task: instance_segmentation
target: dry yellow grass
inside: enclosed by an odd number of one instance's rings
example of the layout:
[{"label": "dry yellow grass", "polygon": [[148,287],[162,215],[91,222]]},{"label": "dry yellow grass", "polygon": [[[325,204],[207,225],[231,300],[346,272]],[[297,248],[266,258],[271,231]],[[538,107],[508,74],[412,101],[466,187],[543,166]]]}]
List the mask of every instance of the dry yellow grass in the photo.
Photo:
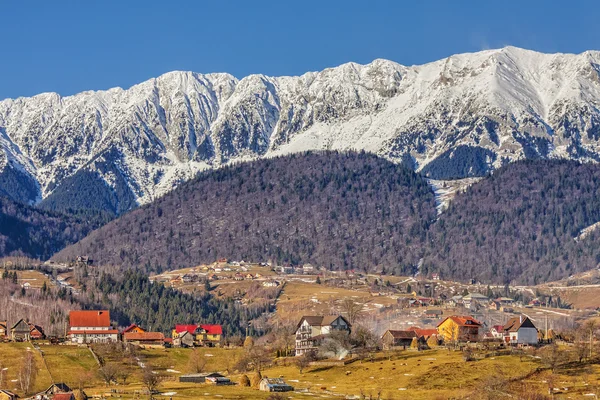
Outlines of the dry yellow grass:
[{"label": "dry yellow grass", "polygon": [[[438,349],[420,352],[410,351],[377,354],[374,361],[359,361],[343,366],[306,368],[301,375],[294,363],[294,358],[278,359],[275,366],[262,370],[263,376],[282,377],[298,390],[287,395],[294,399],[351,397],[363,395],[376,397],[379,393],[382,399],[432,399],[463,398],[481,390],[488,383],[522,378],[540,367],[539,359],[509,355],[486,358],[478,361],[464,362],[461,352]],[[234,399],[265,399],[269,395],[253,389],[235,386],[221,387],[177,382],[179,375],[190,372],[188,362],[193,349],[152,349],[139,351],[139,358],[167,378],[160,386],[161,392],[174,399],[213,398]],[[122,399],[135,399],[142,389],[140,367],[133,365],[136,370],[125,384],[106,386],[97,375],[97,365],[87,349],[71,346],[41,346],[54,381],[67,383],[74,388],[78,387],[82,376],[87,379],[82,383],[88,395],[101,395],[114,389]],[[599,386],[600,365],[583,365],[574,363],[560,367],[552,379],[548,371],[534,373],[523,383],[541,393],[547,393],[549,380],[559,389],[555,398],[591,398]],[[226,373],[244,349],[198,348],[198,352],[206,359],[205,371],[219,371]],[[8,382],[16,378],[15,360],[20,359],[31,345],[26,343],[0,344],[0,361],[5,365],[9,365]],[[43,370],[41,359],[36,355],[40,371],[35,390],[42,390],[50,384],[50,375]],[[109,359],[113,362],[119,362],[119,354],[112,354]],[[237,383],[241,375],[233,374],[230,378]]]},{"label": "dry yellow grass", "polygon": [[36,392],[46,389],[52,382],[51,378],[44,366],[43,361],[39,353],[33,347],[30,343],[2,343],[0,346],[0,369],[4,369],[5,376],[6,388],[22,396],[25,394],[19,389],[18,377],[19,369],[23,358],[28,351],[34,354],[36,364],[38,368],[37,378],[31,392]]},{"label": "dry yellow grass", "polygon": [[26,283],[29,283],[31,287],[36,288],[42,288],[44,281],[48,287],[54,287],[50,280],[42,273],[38,271],[32,270],[25,270],[23,271],[17,271],[18,278],[18,282],[21,286]]}]

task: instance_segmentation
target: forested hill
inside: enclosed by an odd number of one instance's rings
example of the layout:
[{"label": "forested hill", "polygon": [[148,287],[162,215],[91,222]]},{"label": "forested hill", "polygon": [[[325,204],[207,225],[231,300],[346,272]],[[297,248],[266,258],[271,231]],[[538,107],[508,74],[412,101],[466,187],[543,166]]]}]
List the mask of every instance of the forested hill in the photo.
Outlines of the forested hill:
[{"label": "forested hill", "polygon": [[204,173],[154,202],[131,212],[95,231],[80,242],[63,250],[54,259],[69,259],[81,254],[89,255],[100,264],[121,265],[125,267],[141,266],[151,270],[189,266],[223,257],[256,261],[272,259],[278,262],[295,264],[312,263],[332,268],[376,269],[385,266],[399,272],[409,272],[418,262],[429,225],[436,219],[434,194],[424,179],[410,170],[370,154],[324,152],[298,154],[246,163]]},{"label": "forested hill", "polygon": [[0,256],[24,255],[33,258],[46,259],[59,250],[70,244],[74,243],[86,236],[92,229],[94,225],[76,218],[56,213],[43,211],[8,199],[0,196]]},{"label": "forested hill", "polygon": [[595,268],[600,261],[600,232],[592,230],[590,234],[580,240],[576,240],[583,229],[600,221],[600,166],[595,164],[580,164],[568,161],[523,161],[504,167],[456,197],[448,209],[430,229],[423,267],[423,273],[440,271],[443,278],[455,278],[461,280],[475,278],[484,282],[506,283],[512,281],[527,283],[537,283],[562,278],[574,273]]}]

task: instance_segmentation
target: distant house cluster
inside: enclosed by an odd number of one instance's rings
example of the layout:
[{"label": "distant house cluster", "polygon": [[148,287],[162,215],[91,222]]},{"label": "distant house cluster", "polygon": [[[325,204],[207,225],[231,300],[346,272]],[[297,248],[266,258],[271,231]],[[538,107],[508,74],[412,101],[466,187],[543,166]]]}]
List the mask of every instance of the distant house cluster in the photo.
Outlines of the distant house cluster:
[{"label": "distant house cluster", "polygon": [[521,316],[510,318],[505,325],[495,325],[486,331],[483,323],[471,316],[451,315],[440,321],[435,329],[423,329],[415,327],[405,330],[388,330],[382,335],[383,349],[418,347],[426,346],[432,343],[439,344],[477,342],[489,340],[497,340],[508,345],[533,345],[538,343],[538,330],[530,319],[526,316]]},{"label": "distant house cluster", "polygon": [[[77,400],[75,394],[71,388],[65,383],[54,383],[44,391],[35,394],[32,396],[26,398],[36,400]],[[6,390],[0,389],[0,400],[16,400],[20,397],[13,392]]]},{"label": "distant house cluster", "polygon": [[178,346],[182,347],[205,346],[215,347],[221,345],[222,333],[222,325],[176,325],[172,332],[173,338],[165,337],[164,333],[148,331],[137,324],[133,324],[120,331],[112,327],[109,310],[84,310],[82,311],[71,311],[69,318],[69,329],[67,333],[67,343],[76,344],[107,343],[120,341],[146,347]]},{"label": "distant house cluster", "polygon": [[0,341],[9,341],[20,342],[34,340],[40,340],[46,338],[43,327],[34,323],[32,323],[25,319],[21,319],[11,325],[6,321],[0,321]]}]

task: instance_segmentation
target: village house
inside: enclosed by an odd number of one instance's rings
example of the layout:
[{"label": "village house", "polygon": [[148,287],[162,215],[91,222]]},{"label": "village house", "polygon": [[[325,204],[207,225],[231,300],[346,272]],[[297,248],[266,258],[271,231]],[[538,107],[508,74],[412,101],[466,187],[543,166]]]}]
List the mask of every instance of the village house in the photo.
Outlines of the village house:
[{"label": "village house", "polygon": [[281,378],[270,378],[266,377],[260,380],[259,387],[260,391],[275,392],[284,392],[293,391],[295,388],[288,384]]},{"label": "village house", "polygon": [[214,372],[212,373],[198,373],[181,375],[179,378],[179,382],[190,383],[206,383],[216,385],[231,385],[232,383],[230,379],[219,373]]},{"label": "village house", "polygon": [[262,286],[265,287],[277,287],[281,284],[277,281],[272,279],[267,280],[263,281]]},{"label": "village house", "polygon": [[172,340],[173,342],[173,346],[178,347],[193,347],[194,345],[194,335],[189,333],[188,331],[183,331],[183,332],[176,334],[174,334],[174,336]]},{"label": "village house", "polygon": [[84,311],[70,311],[69,320],[69,329],[67,333],[69,342],[76,344],[101,343],[115,342],[118,341],[118,330],[114,329],[111,324],[109,311],[105,310],[86,310]]},{"label": "village house", "polygon": [[31,338],[31,328],[29,324],[24,319],[20,319],[18,322],[11,327],[10,334],[11,340],[16,341],[29,341]]},{"label": "village house", "polygon": [[[188,332],[193,337],[193,345],[206,346],[212,347],[221,345],[222,335],[222,325],[217,325],[203,324],[197,325],[176,325],[172,333],[175,346],[176,344],[175,339],[179,338],[184,332]],[[178,341],[179,344],[184,342]]]},{"label": "village house", "polygon": [[30,331],[30,339],[33,340],[41,340],[46,338],[43,328],[41,326],[29,323]]},{"label": "village house", "polygon": [[495,325],[491,327],[489,331],[491,338],[498,339],[500,338],[501,340],[504,336],[504,329],[503,325]]},{"label": "village house", "polygon": [[135,344],[141,347],[147,348],[158,347],[163,347],[165,342],[165,338],[163,333],[159,332],[129,332],[123,334],[123,341],[126,343],[130,343]]},{"label": "village house", "polygon": [[486,296],[479,293],[470,293],[463,297],[462,296],[462,301],[464,305],[466,308],[470,308],[473,306],[484,305],[489,302],[489,298]]},{"label": "village house", "polygon": [[314,274],[317,269],[311,264],[304,264],[302,267],[302,272],[306,275]]},{"label": "village house", "polygon": [[460,341],[477,341],[479,337],[479,330],[483,324],[470,316],[449,316],[437,325],[438,334],[445,342]]},{"label": "village house", "polygon": [[327,337],[334,330],[342,331],[350,333],[351,325],[343,316],[329,315],[331,316],[303,316],[297,326],[296,333],[296,339],[295,354],[298,356],[317,349],[320,345],[323,339]]},{"label": "village house", "polygon": [[382,341],[384,350],[388,350],[401,347],[405,349],[411,345],[413,340],[418,337],[417,333],[412,330],[387,330],[382,337]]},{"label": "village house", "polygon": [[237,281],[242,281],[244,280],[244,276],[241,273],[237,272],[234,276],[234,280]]},{"label": "village house", "polygon": [[286,266],[283,268],[283,272],[286,274],[293,274],[294,272],[294,268],[290,266]]},{"label": "village house", "polygon": [[429,309],[425,311],[425,316],[429,318],[434,318],[436,319],[441,318],[442,314],[443,316],[443,311],[439,309]]},{"label": "village house", "polygon": [[504,325],[503,329],[505,337],[505,342],[511,344],[528,344],[530,345],[538,343],[538,330],[530,319],[522,316],[512,318]]},{"label": "village house", "polygon": [[42,395],[47,396],[52,396],[61,393],[67,393],[72,392],[71,388],[65,383],[59,382],[61,383],[54,383],[48,387],[49,388],[42,392],[38,394]]},{"label": "village house", "polygon": [[14,400],[18,399],[18,396],[15,394],[7,390],[0,389],[0,400]]}]

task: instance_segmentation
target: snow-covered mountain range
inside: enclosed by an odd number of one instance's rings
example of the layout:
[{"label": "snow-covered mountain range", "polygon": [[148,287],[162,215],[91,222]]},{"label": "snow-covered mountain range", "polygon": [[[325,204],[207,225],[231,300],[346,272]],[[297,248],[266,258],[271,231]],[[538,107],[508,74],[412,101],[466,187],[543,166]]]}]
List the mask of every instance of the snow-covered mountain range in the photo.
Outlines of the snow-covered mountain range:
[{"label": "snow-covered mountain range", "polygon": [[366,66],[352,63],[296,77],[270,77],[254,74],[239,80],[228,74],[200,74],[189,72],[171,72],[126,89],[117,88],[65,97],[51,92],[28,98],[0,100],[0,192],[19,200],[34,203],[73,191],[89,185],[105,185],[94,192],[111,197],[113,211],[117,213],[160,196],[201,171],[227,163],[308,150],[364,150],[410,166],[437,180],[479,176],[510,161],[526,158],[551,157],[600,162],[600,52],[590,51],[580,54],[544,54],[512,47],[458,55],[420,66],[404,66],[388,60],[376,60]]}]

